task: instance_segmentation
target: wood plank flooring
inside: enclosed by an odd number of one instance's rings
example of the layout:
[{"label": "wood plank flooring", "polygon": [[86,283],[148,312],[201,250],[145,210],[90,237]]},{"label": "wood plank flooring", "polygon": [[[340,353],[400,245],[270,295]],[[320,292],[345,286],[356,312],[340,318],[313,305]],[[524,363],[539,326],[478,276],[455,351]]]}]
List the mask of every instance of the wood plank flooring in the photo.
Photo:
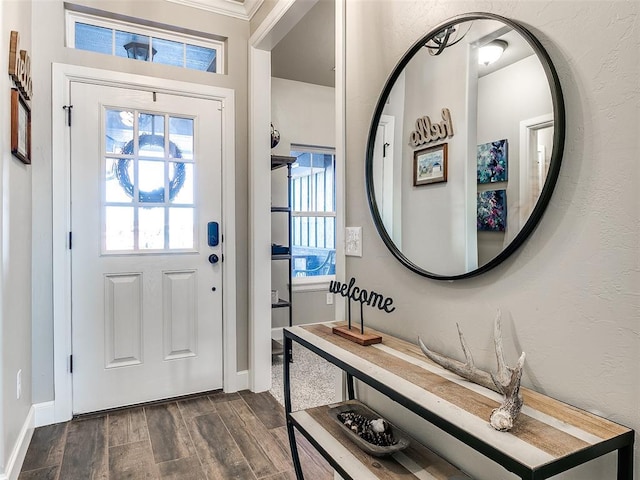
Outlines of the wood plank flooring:
[{"label": "wood plank flooring", "polygon": [[[291,480],[295,480],[289,449],[283,408],[268,392],[256,394],[247,391],[233,394],[218,393],[176,401],[112,412],[39,428],[35,430],[18,480]],[[315,480],[333,480],[333,471],[327,463],[303,437],[297,436],[298,448],[305,477]]]}]

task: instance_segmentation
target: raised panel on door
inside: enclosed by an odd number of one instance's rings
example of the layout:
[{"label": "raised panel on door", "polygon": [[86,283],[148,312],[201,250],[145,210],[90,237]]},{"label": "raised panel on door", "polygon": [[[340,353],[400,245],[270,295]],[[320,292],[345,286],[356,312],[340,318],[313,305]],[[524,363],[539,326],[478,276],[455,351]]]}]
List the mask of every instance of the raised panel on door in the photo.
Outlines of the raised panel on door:
[{"label": "raised panel on door", "polygon": [[142,341],[142,274],[130,274],[105,275],[104,309],[105,353],[105,368],[109,368],[139,364],[143,362]]},{"label": "raised panel on door", "polygon": [[163,308],[164,330],[164,359],[169,360],[197,355],[197,316],[198,312],[197,301],[197,271],[188,271],[184,272],[163,272]]}]

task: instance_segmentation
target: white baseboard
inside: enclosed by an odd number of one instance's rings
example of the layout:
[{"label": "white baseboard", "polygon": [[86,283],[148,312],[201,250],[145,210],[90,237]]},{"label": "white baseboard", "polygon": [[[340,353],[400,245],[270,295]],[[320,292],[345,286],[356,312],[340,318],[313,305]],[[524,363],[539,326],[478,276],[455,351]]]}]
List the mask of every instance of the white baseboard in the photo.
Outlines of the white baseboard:
[{"label": "white baseboard", "polygon": [[249,389],[249,374],[248,370],[244,370],[242,371],[238,371],[237,374],[236,379],[236,383],[237,391],[240,391]]},{"label": "white baseboard", "polygon": [[249,374],[248,370],[244,370],[236,372],[236,376],[233,382],[229,382],[223,386],[223,391],[226,393],[234,393],[240,391],[249,389]]},{"label": "white baseboard", "polygon": [[32,405],[24,422],[10,456],[8,460],[6,468],[4,472],[0,472],[0,480],[17,480],[30,442],[33,434],[34,428],[35,409]]},{"label": "white baseboard", "polygon": [[52,424],[57,423],[55,420],[55,401],[48,401],[50,402],[45,402],[34,404],[35,414],[35,419],[34,424],[35,428]]}]

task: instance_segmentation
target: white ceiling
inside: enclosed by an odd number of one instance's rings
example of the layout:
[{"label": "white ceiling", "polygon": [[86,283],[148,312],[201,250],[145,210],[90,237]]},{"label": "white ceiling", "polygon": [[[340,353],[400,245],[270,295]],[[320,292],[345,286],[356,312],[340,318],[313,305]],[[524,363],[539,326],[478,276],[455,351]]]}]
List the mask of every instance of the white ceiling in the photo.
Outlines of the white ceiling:
[{"label": "white ceiling", "polygon": [[335,7],[334,0],[319,0],[290,32],[273,48],[271,53],[272,73],[273,77],[281,78],[331,87],[335,87]]},{"label": "white ceiling", "polygon": [[496,38],[507,42],[507,47],[499,60],[487,66],[480,65],[478,68],[478,76],[481,77],[489,74],[519,61],[529,56],[534,54],[532,47],[528,43],[523,36],[514,30],[510,30],[509,32]]}]

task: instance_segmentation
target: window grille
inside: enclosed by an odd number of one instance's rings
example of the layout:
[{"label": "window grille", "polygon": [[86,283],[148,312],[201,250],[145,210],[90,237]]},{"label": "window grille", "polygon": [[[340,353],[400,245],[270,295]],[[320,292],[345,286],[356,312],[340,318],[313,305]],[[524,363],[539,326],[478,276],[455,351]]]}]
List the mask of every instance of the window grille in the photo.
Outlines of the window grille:
[{"label": "window grille", "polygon": [[292,219],[292,249],[293,259],[292,266],[294,282],[302,277],[318,277],[314,279],[322,281],[322,277],[335,276],[335,227],[336,223],[335,166],[335,152],[331,149],[303,147],[293,145],[291,155],[298,159],[292,166],[292,187],[291,191]]},{"label": "window grille", "polygon": [[118,20],[77,11],[66,10],[67,26],[67,47],[121,57],[213,73],[223,73],[224,41],[176,32],[169,30]]}]

